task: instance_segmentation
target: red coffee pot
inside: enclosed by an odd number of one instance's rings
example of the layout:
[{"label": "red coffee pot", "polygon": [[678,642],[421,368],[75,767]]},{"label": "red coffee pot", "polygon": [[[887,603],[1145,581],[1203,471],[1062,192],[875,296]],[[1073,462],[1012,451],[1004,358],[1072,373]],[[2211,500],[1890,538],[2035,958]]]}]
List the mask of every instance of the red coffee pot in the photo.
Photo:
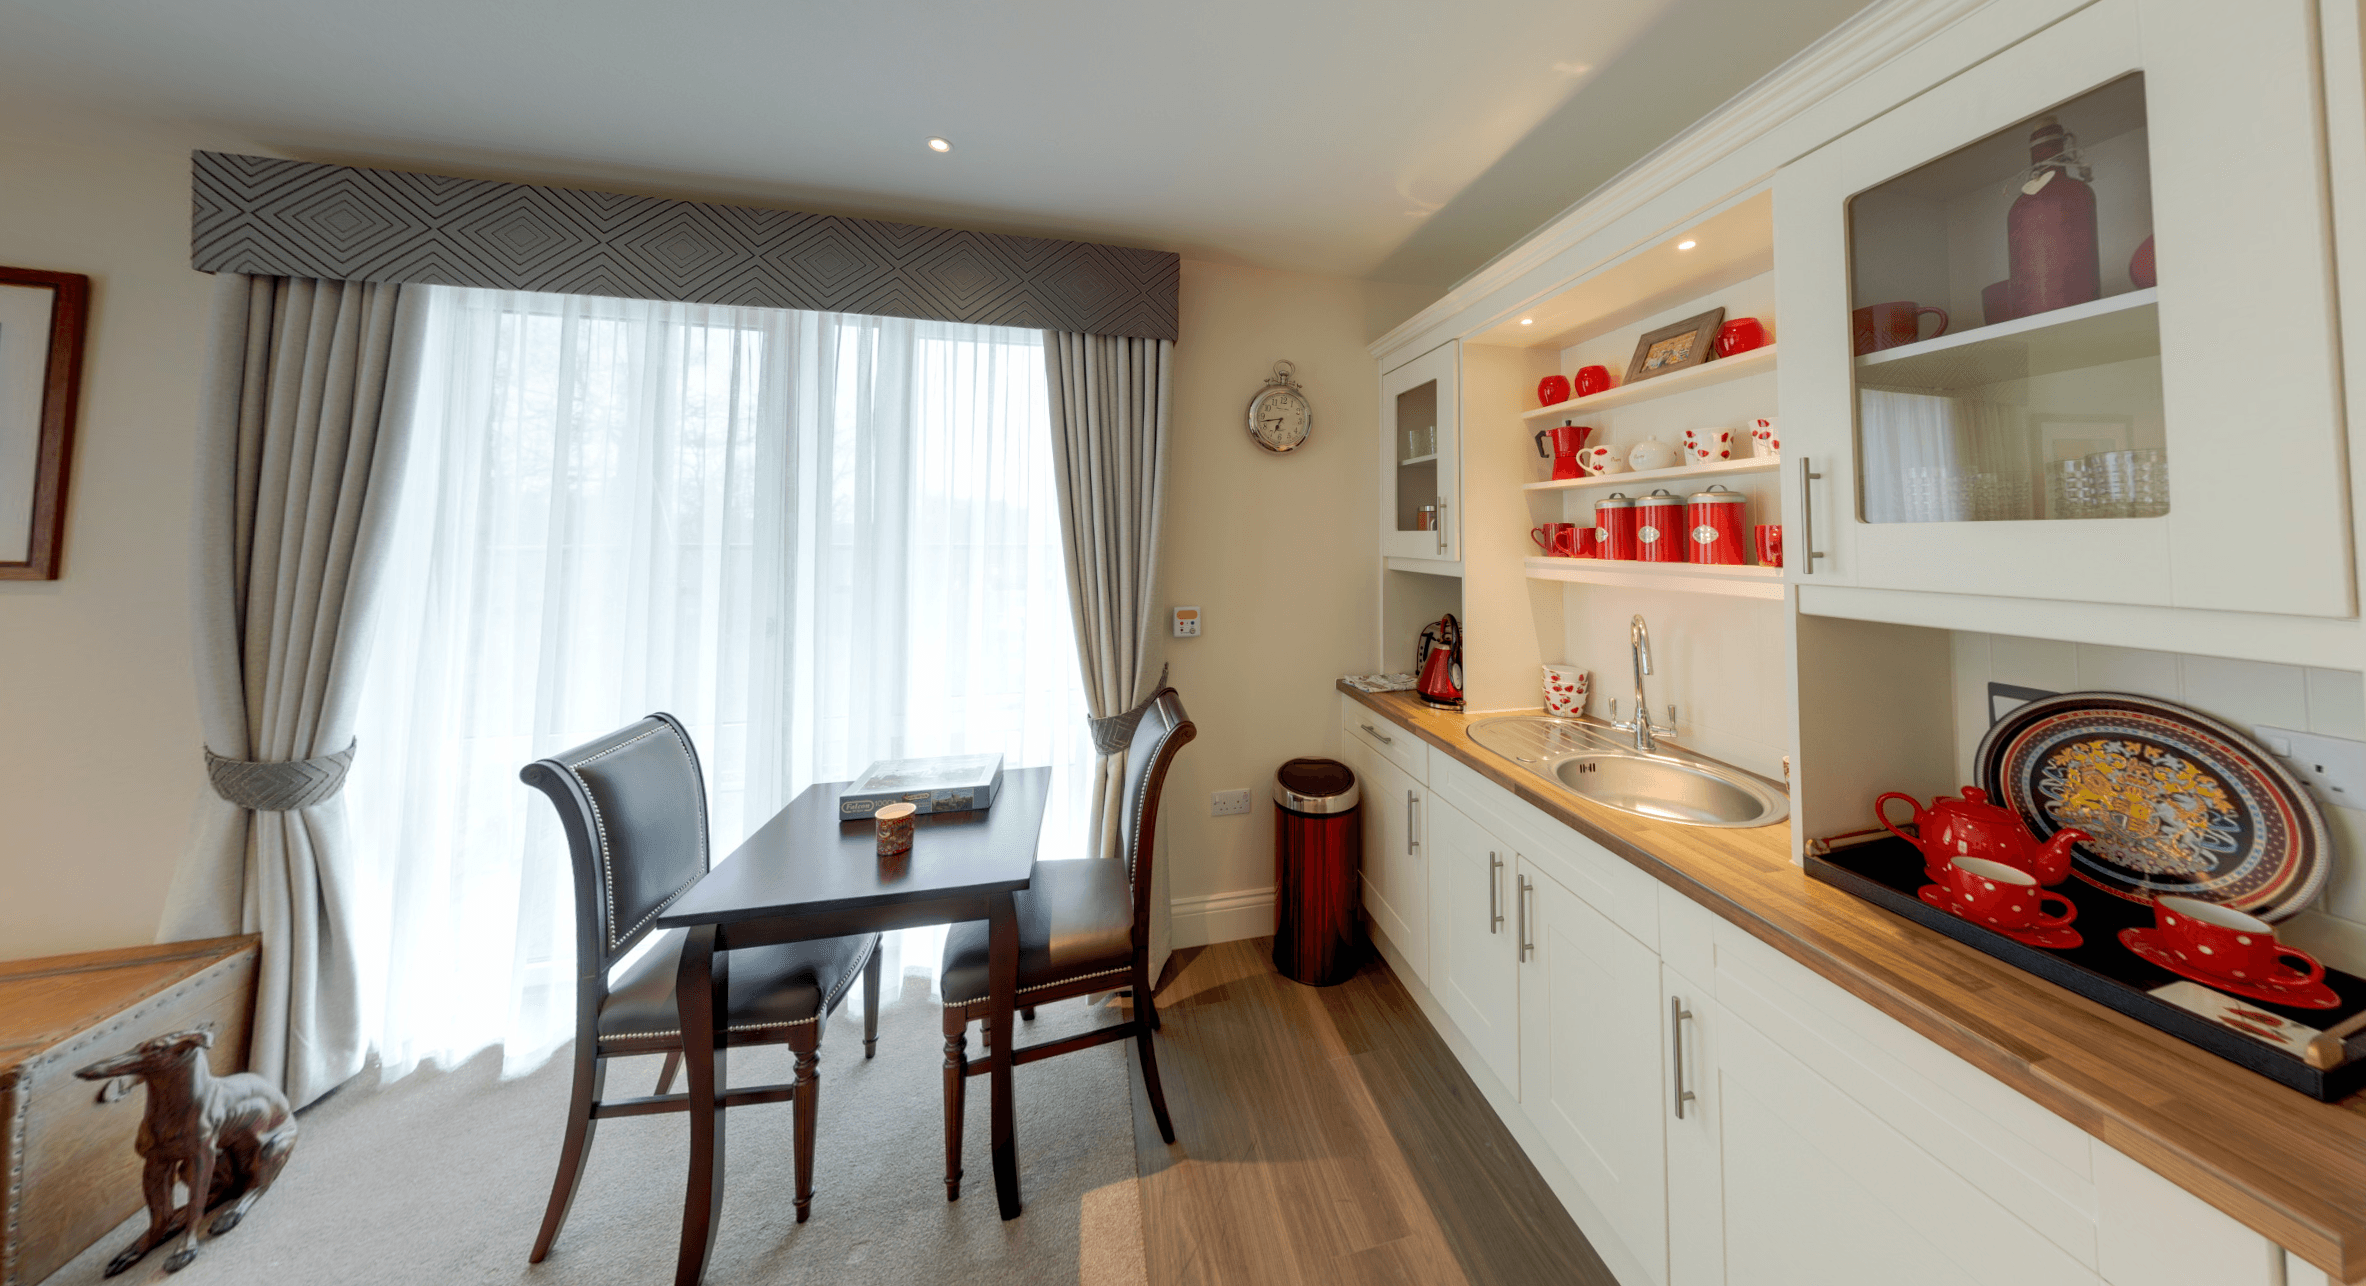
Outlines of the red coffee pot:
[{"label": "red coffee pot", "polygon": [[1541,459],[1546,455],[1546,440],[1549,435],[1552,444],[1551,453],[1554,463],[1551,477],[1554,481],[1580,477],[1584,472],[1579,463],[1579,456],[1591,427],[1565,424],[1561,426],[1537,431],[1535,441]]},{"label": "red coffee pot", "polygon": [[[2066,828],[2041,844],[2017,812],[1988,802],[1985,790],[1967,785],[1959,798],[1940,796],[1926,809],[1911,796],[1893,791],[1876,798],[1876,813],[1883,826],[1915,846],[1924,855],[1927,875],[1944,885],[1951,860],[1964,856],[1998,862],[2030,874],[2043,886],[2060,883],[2069,873],[2072,846],[2091,837],[2077,828]],[[1907,834],[1881,812],[1885,803],[1895,797],[1910,804],[1919,838]]]},{"label": "red coffee pot", "polygon": [[1463,705],[1461,638],[1459,624],[1453,615],[1449,614],[1423,628],[1418,639],[1416,665],[1419,675],[1415,692],[1424,703],[1435,708],[1461,709]]}]

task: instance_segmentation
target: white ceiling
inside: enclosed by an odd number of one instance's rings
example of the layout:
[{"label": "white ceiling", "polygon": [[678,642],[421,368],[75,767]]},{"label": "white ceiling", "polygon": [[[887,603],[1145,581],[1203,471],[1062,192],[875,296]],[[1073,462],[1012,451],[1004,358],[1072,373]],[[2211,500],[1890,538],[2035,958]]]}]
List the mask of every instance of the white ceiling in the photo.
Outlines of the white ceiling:
[{"label": "white ceiling", "polygon": [[[0,113],[166,122],[248,138],[288,155],[539,178],[1146,245],[1204,257],[1443,288],[1837,24],[1863,0],[1208,0],[1162,5],[1056,0],[994,4],[945,0],[398,0],[0,0]],[[955,143],[948,156],[924,149],[930,134]]]}]

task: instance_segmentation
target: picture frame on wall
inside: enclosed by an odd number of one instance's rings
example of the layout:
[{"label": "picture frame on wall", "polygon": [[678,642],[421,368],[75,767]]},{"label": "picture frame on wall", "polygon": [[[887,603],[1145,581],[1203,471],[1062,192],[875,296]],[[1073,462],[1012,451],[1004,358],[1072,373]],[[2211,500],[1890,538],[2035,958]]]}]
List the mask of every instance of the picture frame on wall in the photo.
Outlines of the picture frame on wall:
[{"label": "picture frame on wall", "polygon": [[1623,382],[1628,384],[1698,365],[1713,358],[1713,341],[1724,320],[1725,310],[1720,307],[1644,334],[1639,340]]},{"label": "picture frame on wall", "polygon": [[78,274],[0,267],[0,580],[54,580],[60,575],[67,489],[88,315],[89,277]]}]

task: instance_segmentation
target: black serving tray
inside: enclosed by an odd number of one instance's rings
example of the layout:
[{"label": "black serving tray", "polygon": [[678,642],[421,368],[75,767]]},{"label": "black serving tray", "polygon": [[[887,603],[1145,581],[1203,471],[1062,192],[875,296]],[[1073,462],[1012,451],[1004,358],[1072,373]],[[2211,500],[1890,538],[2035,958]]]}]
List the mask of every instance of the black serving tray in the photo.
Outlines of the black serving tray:
[{"label": "black serving tray", "polygon": [[[1918,891],[1928,882],[1921,853],[1906,841],[1887,835],[1875,841],[1806,855],[1809,875],[2321,1101],[2336,1101],[2366,1086],[2366,1033],[2345,1041],[2345,1062],[2329,1071],[2311,1067],[2297,1054],[2248,1036],[2150,993],[2152,989],[2184,979],[2137,957],[2118,940],[2119,929],[2153,924],[2153,911],[2070,878],[2052,889],[2076,903],[2082,946],[2058,951],[2026,945],[1921,902]],[[2338,1008],[2308,1010],[2237,998],[2241,1003],[2322,1030],[2366,1009],[2366,980],[2328,967],[2325,980],[2343,1002]]]}]

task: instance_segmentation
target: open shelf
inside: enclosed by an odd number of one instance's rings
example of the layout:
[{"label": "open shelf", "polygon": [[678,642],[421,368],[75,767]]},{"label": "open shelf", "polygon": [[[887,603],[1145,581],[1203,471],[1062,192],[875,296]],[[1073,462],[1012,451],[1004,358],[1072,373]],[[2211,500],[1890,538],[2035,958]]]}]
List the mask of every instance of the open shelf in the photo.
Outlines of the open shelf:
[{"label": "open shelf", "polygon": [[1688,466],[1559,480],[1549,480],[1524,484],[1522,489],[1532,491],[1553,491],[1616,486],[1670,479],[1701,478],[1711,479],[1733,475],[1776,471],[1780,466],[1779,460],[1748,457]]},{"label": "open shelf", "polygon": [[1783,595],[1783,569],[1779,567],[1641,563],[1636,561],[1533,556],[1523,559],[1527,578],[1780,600]]},{"label": "open shelf", "polygon": [[1759,348],[1587,396],[1574,398],[1523,413],[1524,420],[1556,417],[1572,417],[1722,383],[1754,375],[1772,373],[1778,345],[1770,343]]},{"label": "open shelf", "polygon": [[1860,384],[1892,389],[1947,390],[1970,388],[2159,355],[2156,287],[2131,291],[2082,304],[1856,357]]}]

